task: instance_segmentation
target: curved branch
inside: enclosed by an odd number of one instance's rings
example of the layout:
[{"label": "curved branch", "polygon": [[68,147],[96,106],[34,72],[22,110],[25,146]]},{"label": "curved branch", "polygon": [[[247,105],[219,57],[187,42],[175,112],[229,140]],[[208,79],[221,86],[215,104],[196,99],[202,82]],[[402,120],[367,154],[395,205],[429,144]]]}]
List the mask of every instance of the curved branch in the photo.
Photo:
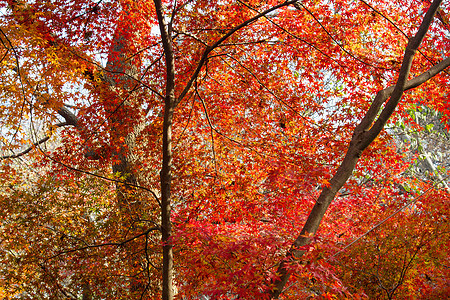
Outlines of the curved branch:
[{"label": "curved branch", "polygon": [[146,236],[152,231],[159,231],[161,230],[159,226],[154,226],[156,227],[152,227],[141,233],[128,239],[121,242],[113,242],[100,244],[88,245],[74,249],[66,250],[45,259],[46,260],[48,260],[53,259],[62,255],[63,255],[75,252],[88,249],[97,248],[108,246],[122,246],[142,236]]},{"label": "curved branch", "polygon": [[[16,158],[20,157],[28,153],[32,150],[36,148],[35,147],[42,144],[46,142],[50,139],[51,135],[47,135],[47,136],[32,144],[33,145],[24,150],[18,153],[9,155],[2,156],[1,155],[0,160]],[[54,127],[62,127],[68,125],[70,125],[66,122],[55,124]]]},{"label": "curved branch", "polygon": [[216,156],[215,152],[214,139],[214,131],[212,123],[210,118],[208,112],[206,105],[203,99],[199,93],[198,90],[197,82],[196,81],[195,88],[195,92],[197,96],[200,100],[204,109],[206,118],[208,122],[210,129],[211,142],[211,146],[214,164],[216,175],[218,171],[217,166]]},{"label": "curved branch", "polygon": [[[368,130],[372,124],[378,114],[378,112],[382,105],[392,94],[396,86],[390,86],[378,92],[368,111],[361,121],[359,125],[355,129],[355,134],[360,134]],[[418,76],[405,82],[404,91],[412,89],[417,87],[424,83],[445,69],[450,66],[450,57],[447,57],[439,63],[429,69]]]},{"label": "curved branch", "polygon": [[[386,20],[399,32],[409,40],[409,36],[400,28],[387,16],[382,13],[373,6],[368,3],[364,0],[359,0],[372,10]],[[434,63],[431,58],[430,58],[424,53],[419,49],[418,48],[418,52],[428,61],[432,64],[434,64]],[[440,11],[437,11],[437,15],[439,20],[442,22],[442,18],[439,12]],[[444,26],[446,26],[444,22]]]},{"label": "curved branch", "polygon": [[77,116],[70,111],[67,107],[63,106],[56,112],[60,115],[65,119],[67,125],[72,125],[76,127],[78,127],[78,120]]},{"label": "curved branch", "polygon": [[39,147],[39,149],[44,156],[54,162],[70,170],[74,171],[88,175],[107,181],[130,186],[136,188],[144,190],[151,193],[154,198],[158,203],[160,206],[161,204],[159,198],[154,190],[137,184],[131,183],[124,181],[106,177],[87,171],[76,168],[68,165],[62,162],[55,159],[47,154],[41,149]]},{"label": "curved branch", "polygon": [[307,11],[309,15],[311,15],[314,20],[319,24],[322,29],[326,34],[338,47],[348,55],[354,59],[368,66],[372,67],[376,69],[387,69],[382,67],[378,67],[367,62],[357,57],[342,46],[329,32],[313,13],[301,3],[298,2],[293,5],[299,10],[303,9],[302,8]]},{"label": "curved branch", "polygon": [[176,100],[175,107],[177,106],[186,95],[192,86],[194,82],[201,70],[203,66],[206,62],[208,60],[208,56],[213,50],[219,46],[226,40],[235,33],[241,29],[247,26],[270,13],[271,12],[283,7],[296,3],[299,0],[289,0],[291,1],[286,1],[278,5],[272,7],[262,12],[231,29],[222,37],[210,46],[207,46],[202,55],[200,60],[197,65],[197,67],[183,90]]},{"label": "curved branch", "polygon": [[[434,0],[429,9],[425,15],[417,33],[409,42],[404,55],[403,61],[395,87],[390,87],[379,92],[368,112],[361,122],[356,128],[344,159],[329,183],[329,186],[324,187],[299,235],[292,245],[285,258],[280,264],[277,271],[279,277],[271,281],[272,290],[268,291],[271,298],[278,298],[287,282],[290,276],[289,267],[290,263],[298,261],[306,252],[313,236],[315,235],[324,216],[329,206],[338,192],[351,175],[362,152],[376,138],[395,109],[406,89],[415,87],[422,83],[444,69],[448,63],[448,59],[444,60],[438,67],[436,66],[419,76],[420,79],[407,80],[409,75],[414,55],[421,43],[430,26],[436,12],[441,4],[442,0]],[[389,101],[372,127],[368,129],[376,116],[381,105],[390,96]]]}]

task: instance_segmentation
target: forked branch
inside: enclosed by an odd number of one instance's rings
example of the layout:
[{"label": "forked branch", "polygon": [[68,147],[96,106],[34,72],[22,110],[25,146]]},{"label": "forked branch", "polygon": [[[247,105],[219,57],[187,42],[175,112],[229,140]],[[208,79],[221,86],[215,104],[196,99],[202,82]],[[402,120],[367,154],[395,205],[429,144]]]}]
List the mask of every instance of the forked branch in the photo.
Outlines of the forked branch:
[{"label": "forked branch", "polygon": [[[305,253],[306,246],[310,243],[312,238],[316,233],[323,218],[329,206],[338,192],[351,175],[361,154],[379,134],[398,104],[405,90],[416,87],[425,82],[449,66],[450,59],[447,58],[437,65],[433,67],[426,72],[411,80],[407,80],[410,73],[413,59],[415,54],[430,26],[442,0],[435,0],[431,5],[422,22],[417,33],[409,42],[406,48],[402,64],[397,82],[395,86],[384,89],[377,94],[370,108],[361,122],[355,129],[352,139],[344,159],[331,180],[328,187],[324,187],[311,212],[300,234],[292,245],[285,258],[280,264],[276,274],[280,275],[269,284],[271,288],[268,292],[271,298],[278,298],[282,291],[290,276],[289,269],[289,264],[299,260]],[[389,97],[389,99],[381,113],[374,123],[373,122],[377,116],[381,106]]]}]

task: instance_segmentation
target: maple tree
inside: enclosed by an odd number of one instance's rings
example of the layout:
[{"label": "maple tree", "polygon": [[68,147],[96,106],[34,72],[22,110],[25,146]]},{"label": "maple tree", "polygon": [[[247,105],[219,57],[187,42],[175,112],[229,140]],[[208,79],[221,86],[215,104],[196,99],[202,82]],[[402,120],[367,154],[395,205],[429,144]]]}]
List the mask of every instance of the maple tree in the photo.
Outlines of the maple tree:
[{"label": "maple tree", "polygon": [[[443,249],[448,243],[448,192],[438,184],[410,176],[411,154],[400,151],[392,132],[383,127],[403,123],[417,131],[427,126],[410,115],[419,105],[440,113],[440,123],[448,130],[449,107],[448,99],[449,3],[445,1],[240,1],[148,1],[144,0],[92,1],[35,1],[1,0],[0,105],[2,130],[1,191],[2,223],[0,293],[25,299],[195,299],[205,296],[215,299],[246,299],[320,297],[370,297],[399,295],[430,297],[447,293],[449,281],[441,274],[448,259]],[[447,180],[446,169],[440,168],[437,182]]]}]

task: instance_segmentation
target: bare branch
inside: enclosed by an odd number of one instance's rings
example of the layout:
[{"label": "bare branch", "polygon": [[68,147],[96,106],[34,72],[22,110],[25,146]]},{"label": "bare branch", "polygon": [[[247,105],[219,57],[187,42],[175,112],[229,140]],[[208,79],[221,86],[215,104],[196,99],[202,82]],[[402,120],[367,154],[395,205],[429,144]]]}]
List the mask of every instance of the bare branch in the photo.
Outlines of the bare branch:
[{"label": "bare branch", "polygon": [[[28,153],[34,149],[36,148],[36,146],[40,145],[46,142],[50,139],[50,137],[52,136],[48,135],[47,136],[32,144],[33,145],[24,150],[18,153],[9,155],[2,156],[1,155],[0,160],[16,158],[20,157]],[[64,122],[63,123],[59,123],[53,126],[54,127],[60,127],[64,126],[69,125],[68,123]]]},{"label": "bare branch", "polygon": [[150,228],[143,232],[128,239],[121,242],[113,242],[100,244],[88,245],[81,247],[64,251],[61,252],[45,259],[46,260],[50,260],[60,256],[63,255],[88,249],[99,248],[107,246],[122,246],[142,236],[146,236],[152,231],[160,231],[160,227],[159,226],[155,226]]},{"label": "bare branch", "polygon": [[210,118],[208,112],[206,105],[203,99],[200,95],[198,91],[198,87],[196,82],[195,87],[195,92],[197,96],[200,100],[202,104],[210,129],[211,142],[211,146],[214,164],[216,175],[218,172],[217,165],[214,142],[214,131],[212,123]]}]

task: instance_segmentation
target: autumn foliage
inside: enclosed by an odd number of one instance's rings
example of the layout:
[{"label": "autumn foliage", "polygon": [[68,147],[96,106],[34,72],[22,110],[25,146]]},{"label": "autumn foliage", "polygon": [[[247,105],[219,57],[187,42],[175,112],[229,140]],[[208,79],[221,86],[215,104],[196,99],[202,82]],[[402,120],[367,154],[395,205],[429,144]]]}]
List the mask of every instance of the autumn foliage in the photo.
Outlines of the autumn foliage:
[{"label": "autumn foliage", "polygon": [[313,299],[442,299],[450,293],[449,270],[449,174],[444,161],[434,160],[435,170],[422,176],[411,176],[433,139],[416,146],[405,147],[404,136],[435,130],[415,117],[420,108],[436,113],[440,140],[447,145],[450,113],[449,98],[450,3],[446,1],[345,1],[169,0],[48,1],[0,0],[0,157],[0,299]]}]

